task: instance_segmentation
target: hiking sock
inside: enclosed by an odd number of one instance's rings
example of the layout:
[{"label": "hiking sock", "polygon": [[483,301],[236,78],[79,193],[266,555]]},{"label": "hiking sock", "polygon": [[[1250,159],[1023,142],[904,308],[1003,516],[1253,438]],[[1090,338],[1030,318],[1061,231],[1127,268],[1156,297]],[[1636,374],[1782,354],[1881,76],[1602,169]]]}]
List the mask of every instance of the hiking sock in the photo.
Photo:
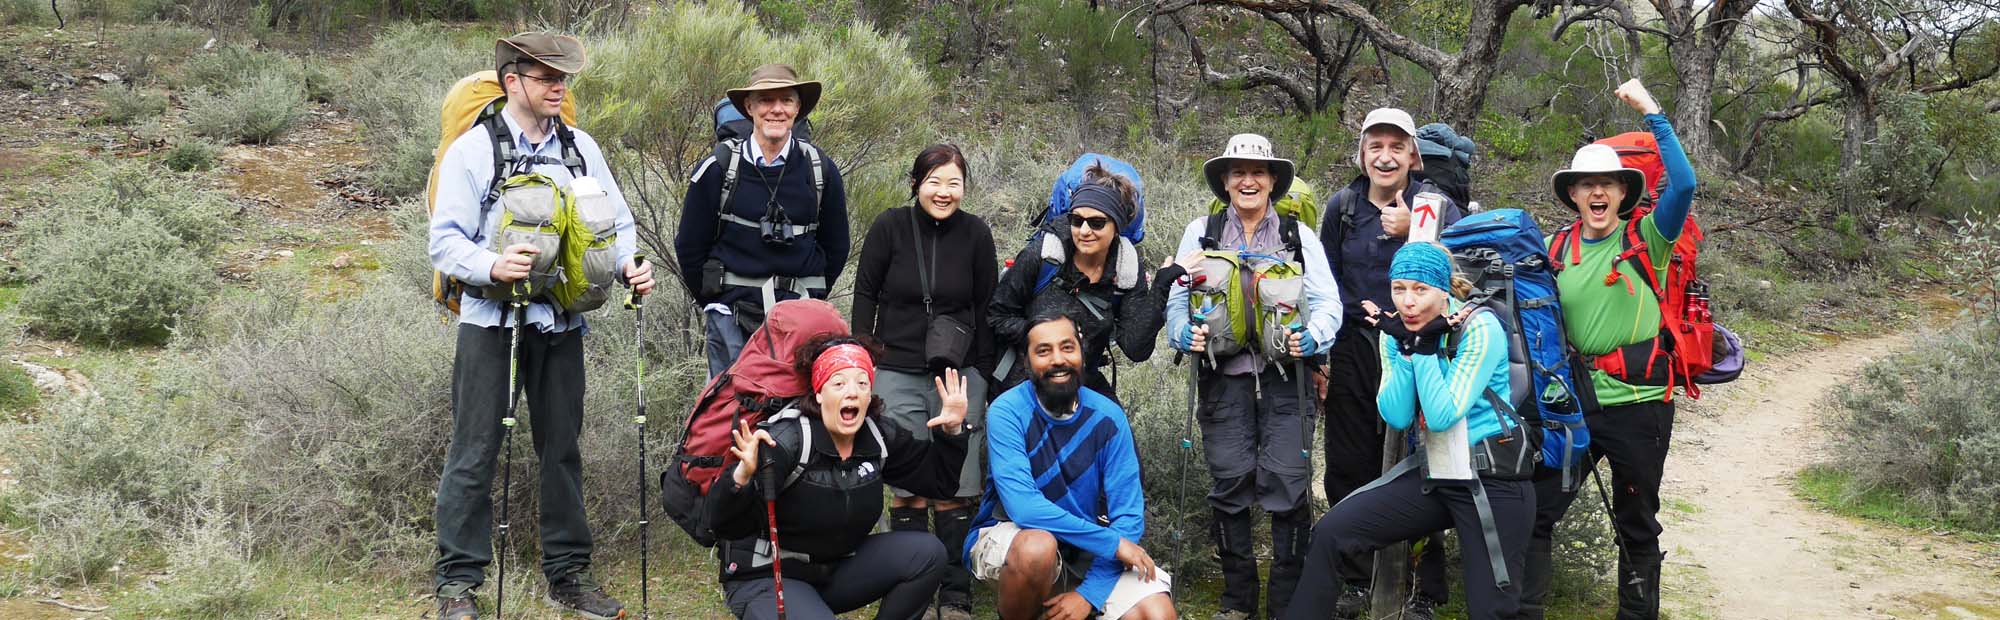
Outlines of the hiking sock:
[{"label": "hiking sock", "polygon": [[905,531],[926,532],[930,531],[929,514],[928,508],[896,507],[890,509],[889,526],[890,531]]},{"label": "hiking sock", "polygon": [[947,563],[938,596],[943,605],[970,609],[971,572],[963,565],[964,541],[970,530],[974,509],[970,506],[953,509],[936,511],[933,516],[936,535],[946,548]]},{"label": "hiking sock", "polygon": [[1550,589],[1553,577],[1552,541],[1548,539],[1531,537],[1524,558],[1524,576],[1522,582],[1521,598],[1518,616],[1521,620],[1542,620],[1544,616],[1545,601]]},{"label": "hiking sock", "polygon": [[1220,510],[1212,510],[1211,535],[1217,550],[1217,559],[1224,576],[1224,586],[1219,603],[1224,610],[1242,611],[1253,616],[1256,612],[1259,586],[1259,576],[1254,553],[1252,510],[1246,509],[1234,515]]}]

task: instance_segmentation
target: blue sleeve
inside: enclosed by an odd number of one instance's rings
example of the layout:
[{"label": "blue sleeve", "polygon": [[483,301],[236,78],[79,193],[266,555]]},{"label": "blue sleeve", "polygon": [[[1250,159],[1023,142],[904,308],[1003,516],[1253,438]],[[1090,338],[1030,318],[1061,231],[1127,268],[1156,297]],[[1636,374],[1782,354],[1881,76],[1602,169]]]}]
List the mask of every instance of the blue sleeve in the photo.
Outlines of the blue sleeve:
[{"label": "blue sleeve", "polygon": [[437,187],[428,228],[428,255],[433,268],[472,286],[492,285],[491,270],[500,255],[483,246],[477,238],[486,225],[481,221],[483,192],[491,182],[491,165],[471,166],[471,162],[485,162],[491,159],[491,145],[484,139],[469,139],[463,136],[447,149],[437,166]]},{"label": "blue sleeve", "polygon": [[675,258],[679,267],[678,272],[690,297],[699,302],[708,301],[700,297],[702,266],[710,257],[718,232],[720,214],[718,205],[724,173],[722,169],[730,163],[709,156],[700,162],[691,176],[674,240]]},{"label": "blue sleeve", "polygon": [[817,239],[826,261],[824,276],[830,293],[847,262],[851,246],[847,204],[843,178],[835,162],[823,153],[823,164],[827,169],[827,177],[819,213]]},{"label": "blue sleeve", "polygon": [[624,266],[630,263],[637,252],[637,238],[635,218],[621,190],[613,177],[612,170],[605,158],[599,144],[590,135],[577,131],[577,147],[584,159],[588,174],[598,180],[616,206],[619,214],[615,225],[618,268],[616,272],[620,281],[624,279]]},{"label": "blue sleeve", "polygon": [[1667,185],[1658,199],[1658,206],[1651,219],[1663,238],[1671,240],[1678,239],[1690,210],[1697,181],[1694,170],[1671,124],[1663,114],[1649,114],[1645,118],[1658,144],[1667,176]]},{"label": "blue sleeve", "polygon": [[1476,403],[1480,402],[1494,372],[1507,362],[1506,341],[1503,330],[1495,318],[1482,312],[1472,328],[1466,330],[1463,342],[1459,344],[1456,358],[1447,360],[1438,355],[1421,354],[1412,356],[1416,392],[1424,412],[1428,430],[1438,432],[1446,430],[1466,416]]},{"label": "blue sleeve", "polygon": [[[1186,340],[1190,322],[1189,311],[1189,290],[1185,283],[1176,282],[1170,287],[1164,310],[1166,330],[1170,346],[1179,351],[1187,351],[1190,345]],[[1176,257],[1183,256],[1201,247],[1200,238],[1203,232],[1203,220],[1199,218],[1188,226],[1174,255]]]},{"label": "blue sleeve", "polygon": [[[1121,417],[1115,420],[1120,430],[1107,446],[1107,450],[1097,458],[1103,478],[1110,528],[1119,538],[1137,543],[1144,536],[1144,497],[1140,482],[1137,455],[1132,439],[1132,431],[1126,420]],[[1105,602],[1125,568],[1117,559],[1115,546],[1110,554],[1097,553],[1077,592],[1099,610],[1103,610]]]},{"label": "blue sleeve", "polygon": [[1388,426],[1398,431],[1406,429],[1411,425],[1415,415],[1416,400],[1410,360],[1403,357],[1397,349],[1395,339],[1385,334],[1380,337],[1380,350],[1382,374],[1377,397],[1378,412]]},{"label": "blue sleeve", "polygon": [[1327,254],[1319,237],[1302,222],[1295,225],[1299,227],[1298,235],[1305,263],[1306,295],[1309,315],[1307,323],[1307,329],[1316,345],[1315,350],[1303,352],[1308,356],[1317,355],[1329,349],[1340,328],[1345,314],[1338,284],[1333,276]]},{"label": "blue sleeve", "polygon": [[1021,528],[1047,531],[1059,539],[1099,556],[1115,556],[1120,536],[1113,531],[1097,524],[1094,520],[1073,514],[1045,498],[1035,481],[1026,449],[1026,421],[1033,415],[1031,397],[1024,392],[996,400],[988,411],[988,426],[989,473],[1008,516]]}]

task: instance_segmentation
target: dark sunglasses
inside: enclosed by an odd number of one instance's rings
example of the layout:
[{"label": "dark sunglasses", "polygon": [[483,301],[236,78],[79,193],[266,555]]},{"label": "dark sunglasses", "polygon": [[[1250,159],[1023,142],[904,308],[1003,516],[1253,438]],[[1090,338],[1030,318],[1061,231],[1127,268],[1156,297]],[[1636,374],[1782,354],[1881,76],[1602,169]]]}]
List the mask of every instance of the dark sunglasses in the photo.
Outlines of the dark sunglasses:
[{"label": "dark sunglasses", "polygon": [[1073,213],[1068,215],[1068,222],[1071,227],[1087,227],[1093,231],[1102,231],[1109,225],[1110,221],[1108,217],[1086,217]]}]

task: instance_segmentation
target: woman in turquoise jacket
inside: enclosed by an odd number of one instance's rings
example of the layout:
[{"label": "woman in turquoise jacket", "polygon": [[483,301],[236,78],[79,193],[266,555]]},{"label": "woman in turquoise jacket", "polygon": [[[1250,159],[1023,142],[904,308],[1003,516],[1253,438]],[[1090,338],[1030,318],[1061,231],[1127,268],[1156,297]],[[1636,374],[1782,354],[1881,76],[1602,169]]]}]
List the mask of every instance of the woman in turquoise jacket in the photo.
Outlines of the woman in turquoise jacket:
[{"label": "woman in turquoise jacket", "polygon": [[1378,479],[1340,500],[1316,525],[1300,584],[1285,616],[1292,620],[1329,618],[1341,591],[1341,553],[1366,553],[1452,526],[1462,542],[1468,619],[1513,618],[1518,608],[1523,555],[1534,519],[1533,456],[1525,426],[1513,412],[1507,334],[1500,321],[1489,312],[1460,301],[1471,285],[1454,271],[1448,251],[1433,243],[1410,243],[1397,251],[1389,273],[1396,312],[1385,316],[1370,302],[1368,319],[1383,331],[1380,353],[1384,370],[1377,405],[1387,426],[1419,437],[1414,454]]}]

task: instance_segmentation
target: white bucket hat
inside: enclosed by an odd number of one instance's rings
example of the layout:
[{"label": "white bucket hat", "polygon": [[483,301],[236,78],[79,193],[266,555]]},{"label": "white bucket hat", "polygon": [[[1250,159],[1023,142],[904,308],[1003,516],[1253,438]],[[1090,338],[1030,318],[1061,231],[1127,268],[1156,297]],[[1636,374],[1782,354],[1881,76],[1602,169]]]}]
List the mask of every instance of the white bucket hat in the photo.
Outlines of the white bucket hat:
[{"label": "white bucket hat", "polygon": [[1570,186],[1583,176],[1610,175],[1618,178],[1626,185],[1626,192],[1617,212],[1620,218],[1628,217],[1636,205],[1645,194],[1645,177],[1641,171],[1624,166],[1615,149],[1609,146],[1598,144],[1591,144],[1580,148],[1574,155],[1569,168],[1556,172],[1551,179],[1553,191],[1558,200],[1573,210],[1580,212],[1580,208],[1572,200],[1569,194]]},{"label": "white bucket hat", "polygon": [[1232,136],[1222,154],[1206,161],[1204,165],[1204,174],[1213,194],[1225,204],[1229,204],[1230,200],[1222,179],[1232,160],[1264,161],[1268,163],[1274,182],[1270,199],[1273,204],[1287,195],[1295,177],[1295,165],[1293,161],[1276,157],[1270,141],[1262,135],[1245,133]]},{"label": "white bucket hat", "polygon": [[[1379,126],[1387,126],[1396,128],[1407,136],[1414,154],[1419,143],[1416,138],[1417,132],[1412,116],[1406,111],[1395,108],[1377,108],[1367,114],[1357,135],[1357,148],[1354,158],[1355,165],[1359,168],[1366,168],[1362,151],[1366,141],[1368,131]],[[1422,170],[1422,158],[1417,156],[1411,170]]]}]

